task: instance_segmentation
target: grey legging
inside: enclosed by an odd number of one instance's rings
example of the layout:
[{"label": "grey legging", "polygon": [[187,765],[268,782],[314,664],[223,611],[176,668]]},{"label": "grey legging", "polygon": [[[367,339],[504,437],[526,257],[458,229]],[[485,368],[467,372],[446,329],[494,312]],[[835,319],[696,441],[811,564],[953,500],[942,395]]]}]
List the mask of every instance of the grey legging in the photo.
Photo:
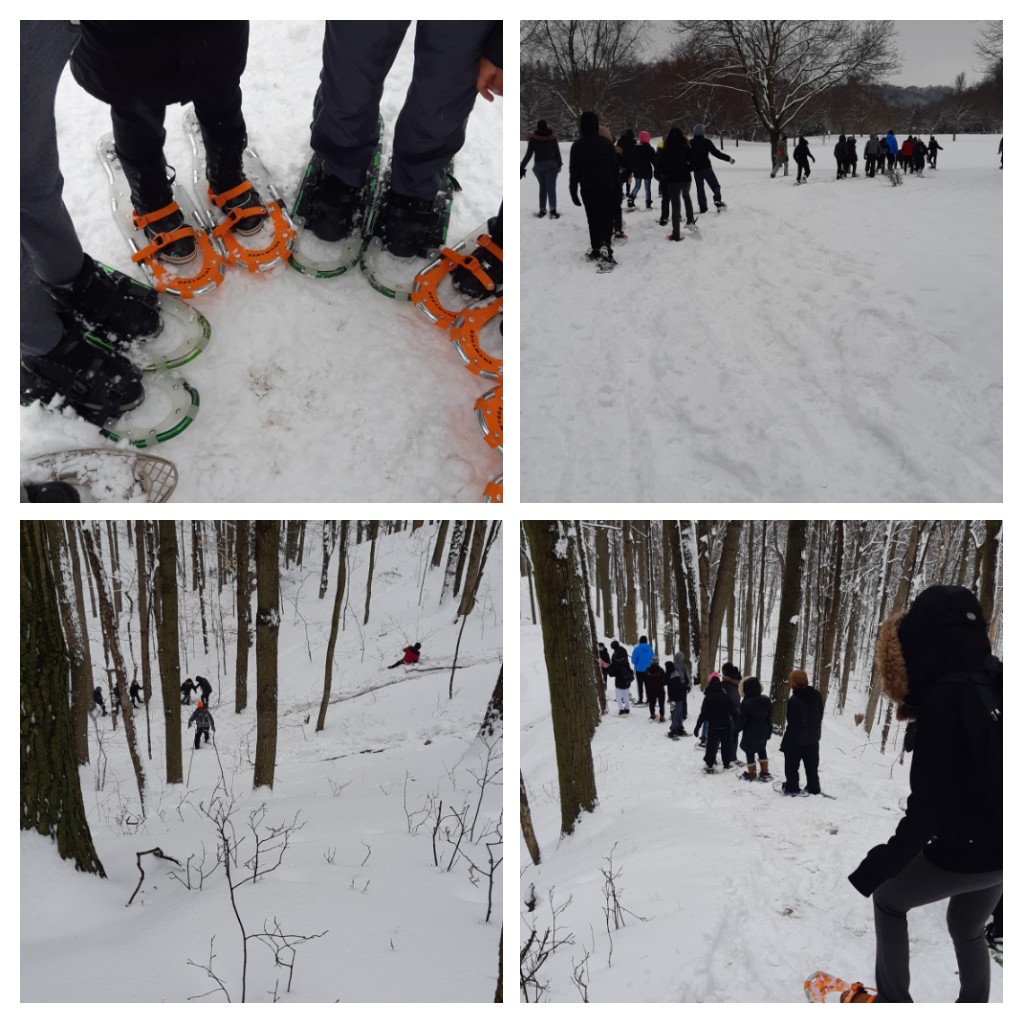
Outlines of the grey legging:
[{"label": "grey legging", "polygon": [[881,885],[873,894],[876,935],[876,968],[877,1002],[911,1002],[907,913],[911,909],[948,898],[947,923],[959,967],[960,993],[957,1003],[986,1003],[989,996],[991,962],[985,936],[985,925],[1002,894],[1002,870],[979,873],[963,873],[947,871],[932,865],[921,852],[900,874]]}]

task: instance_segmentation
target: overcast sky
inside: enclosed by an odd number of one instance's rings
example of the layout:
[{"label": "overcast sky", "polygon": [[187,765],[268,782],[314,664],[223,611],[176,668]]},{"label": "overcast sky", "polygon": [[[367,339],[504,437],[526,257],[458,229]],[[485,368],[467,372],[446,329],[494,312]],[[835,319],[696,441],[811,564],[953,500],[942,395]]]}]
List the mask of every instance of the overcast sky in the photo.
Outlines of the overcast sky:
[{"label": "overcast sky", "polygon": [[[961,71],[966,72],[968,85],[972,84],[983,76],[974,68],[981,65],[974,51],[973,44],[984,24],[980,21],[896,21],[897,47],[903,55],[902,71],[887,80],[900,85],[952,85],[955,76]],[[673,22],[651,22],[651,56],[662,56],[676,39],[675,35],[671,30]]]}]

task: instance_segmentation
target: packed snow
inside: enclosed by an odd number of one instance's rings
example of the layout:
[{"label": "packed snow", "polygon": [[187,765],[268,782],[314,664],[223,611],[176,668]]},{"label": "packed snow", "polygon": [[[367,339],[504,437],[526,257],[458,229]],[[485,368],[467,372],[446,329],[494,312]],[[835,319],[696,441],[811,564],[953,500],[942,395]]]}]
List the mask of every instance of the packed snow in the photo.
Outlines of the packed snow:
[{"label": "packed snow", "polygon": [[940,135],[937,167],[894,188],[885,178],[858,178],[836,181],[832,149],[838,136],[808,138],[815,161],[808,184],[796,186],[796,166],[770,180],[769,145],[726,140],[723,152],[736,158],[735,166],[711,159],[728,210],[699,215],[698,231],[673,244],[658,222],[659,206],[623,216],[628,243],[615,243],[615,272],[599,276],[583,257],[590,244],[584,211],[572,205],[568,192],[569,141],[561,143],[564,165],[558,180],[559,221],[536,218],[538,186],[532,172],[521,182],[522,306],[522,496],[524,500],[709,501],[997,501],[1002,499],[1002,187],[998,136]]},{"label": "packed snow", "polygon": [[[669,741],[666,724],[651,721],[645,705],[619,717],[609,688],[610,713],[602,718],[591,743],[599,803],[593,813],[582,813],[572,836],[560,837],[560,805],[547,680],[540,626],[524,625],[521,630],[521,764],[542,859],[536,867],[521,841],[520,913],[524,942],[533,923],[565,941],[538,974],[547,987],[542,1000],[577,1003],[584,997],[572,977],[577,972],[590,1002],[804,1002],[803,980],[817,970],[872,985],[875,947],[872,901],[861,896],[846,879],[870,848],[889,839],[902,813],[909,790],[910,758],[899,764],[902,737],[894,723],[886,753],[878,752],[879,727],[870,739],[853,722],[854,709],[862,710],[867,696],[852,682],[845,716],[835,716],[833,696],[827,705],[821,741],[820,778],[825,797],[789,798],[776,793],[770,784],[740,780],[735,769],[708,776],[692,735]],[[943,902],[909,913],[912,989],[916,1002],[954,1002],[959,988]],[[613,873],[625,926],[606,925],[605,870]],[[769,768],[778,780],[783,776],[777,736],[768,746]],[[686,728],[689,734],[700,710],[700,692],[689,694]],[[1002,1002],[1002,969],[993,963],[991,1002]],[[532,889],[538,900],[533,915],[523,909]]]},{"label": "packed snow", "polygon": [[[185,723],[194,707],[181,707],[185,784],[167,786],[159,683],[154,662],[154,697],[150,708],[152,759],[145,758],[145,715],[136,713],[146,777],[147,816],[142,820],[123,727],[112,733],[109,716],[90,723],[91,763],[80,770],[91,834],[108,878],[78,872],[58,856],[55,843],[30,831],[21,833],[21,1000],[32,1002],[221,1002],[226,998],[202,968],[210,961],[236,1003],[240,999],[241,941],[222,866],[214,869],[198,889],[197,869],[213,870],[217,839],[201,808],[228,790],[237,802],[232,821],[240,845],[235,881],[254,850],[248,815],[266,804],[264,826],[298,823],[278,869],[235,890],[240,914],[250,934],[279,921],[285,933],[326,935],[296,947],[291,993],[286,992],[287,970],[275,968],[271,951],[258,940],[250,941],[246,1001],[330,1002],[490,1002],[497,982],[502,867],[497,867],[488,921],[488,842],[495,843],[501,815],[501,725],[487,740],[478,733],[502,660],[501,549],[491,551],[475,608],[463,633],[451,701],[448,692],[457,634],[456,602],[438,599],[445,568],[427,569],[436,529],[426,527],[379,538],[368,626],[362,625],[369,543],[350,547],[344,629],[338,637],[331,699],[324,732],[316,733],[336,576],[336,554],[328,594],[319,601],[319,536],[308,530],[305,565],[282,570],[277,756],[274,789],[251,789],[256,738],[255,647],[249,654],[249,708],[234,714],[234,615],[232,591],[207,592],[210,624],[223,621],[227,643],[226,666],[218,649],[203,653],[196,594],[182,591],[183,676],[205,675],[213,685],[214,744],[195,751]],[[479,807],[474,840],[464,839],[461,849],[483,874],[452,851],[458,833],[449,814]],[[139,879],[135,853],[156,848],[190,866],[192,890],[173,879],[186,871],[151,855],[140,858],[146,876],[132,905],[126,906]],[[417,639],[423,644],[420,665],[387,669]],[[103,659],[98,623],[91,626],[94,669],[101,684]],[[443,800],[444,818],[435,841],[427,808]],[[277,858],[265,850],[261,866]]]},{"label": "packed snow", "polygon": [[[406,303],[394,302],[373,291],[358,270],[330,280],[314,280],[283,266],[259,278],[231,267],[221,288],[193,302],[213,326],[209,348],[180,371],[200,393],[200,409],[193,425],[156,452],[178,464],[180,479],[173,501],[345,501],[360,500],[481,501],[484,486],[501,472],[501,455],[482,440],[473,405],[494,383],[467,372],[447,336]],[[311,109],[321,70],[322,21],[252,21],[247,67],[241,82],[249,138],[290,206],[308,158]],[[87,253],[126,273],[132,272],[128,249],[111,215],[105,174],[95,151],[98,138],[111,130],[109,108],[83,91],[66,69],[57,96],[58,141],[65,184],[64,198]],[[448,238],[454,244],[496,214],[502,197],[501,156],[502,99],[489,103],[478,97],[454,171],[463,189],[454,200]],[[45,452],[104,444],[96,428],[72,415],[57,415],[37,405],[21,411],[22,463]],[[389,141],[412,75],[414,24],[388,77],[380,105]],[[165,155],[182,180],[190,181],[192,160],[179,106],[167,109]]]}]

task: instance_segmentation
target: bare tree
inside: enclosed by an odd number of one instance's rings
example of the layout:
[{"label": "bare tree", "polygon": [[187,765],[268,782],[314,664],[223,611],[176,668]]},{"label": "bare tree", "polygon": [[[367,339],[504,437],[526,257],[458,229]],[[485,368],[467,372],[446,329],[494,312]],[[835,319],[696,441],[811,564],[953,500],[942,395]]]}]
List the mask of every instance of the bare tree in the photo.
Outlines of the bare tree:
[{"label": "bare tree", "polygon": [[57,544],[58,522],[20,521],[21,579],[20,705],[21,828],[52,837],[62,859],[73,860],[78,870],[106,876],[94,847],[83,803],[67,699],[69,661],[55,597],[55,583],[48,561],[47,544]]},{"label": "bare tree", "polygon": [[165,725],[165,738],[167,783],[171,784],[183,782],[180,705],[180,651],[178,622],[177,551],[175,524],[173,520],[160,520],[158,525],[159,533],[159,548],[157,574],[159,601],[156,622],[157,654],[161,680],[161,693]]},{"label": "bare tree", "polygon": [[331,627],[327,649],[324,682],[324,691],[315,731],[322,731],[325,726],[326,715],[330,697],[333,673],[333,663],[346,580],[347,541],[349,523],[343,520],[340,525],[340,538],[337,546],[339,560],[335,598],[332,612]]},{"label": "bare tree", "polygon": [[807,521],[796,520],[788,522],[787,545],[779,610],[778,631],[777,635],[771,687],[771,697],[773,704],[773,723],[780,730],[784,726],[787,707],[788,676],[793,664],[798,628]]},{"label": "bare tree", "polygon": [[373,575],[375,563],[376,549],[380,522],[375,520],[370,523],[369,528],[371,545],[367,575],[366,592],[364,615],[364,626],[368,623],[370,610],[371,592]]},{"label": "bare tree", "polygon": [[253,787],[267,786],[273,788],[276,754],[277,732],[277,683],[280,585],[279,576],[280,521],[257,520],[255,535],[257,608],[256,625],[257,701],[257,737]]},{"label": "bare tree", "polygon": [[1003,21],[988,21],[974,45],[976,53],[982,61],[985,72],[991,78],[1001,87],[1002,83],[1003,61]]},{"label": "bare tree", "polygon": [[852,79],[863,85],[897,69],[901,61],[895,46],[895,30],[893,21],[847,21],[749,20],[745,21],[678,21],[677,26],[693,64],[690,76],[681,85],[681,96],[707,87],[749,94],[759,121],[770,135],[770,154],[775,154],[781,134],[792,132],[791,126],[826,90]]},{"label": "bare tree", "polygon": [[250,545],[250,521],[240,519],[236,524],[236,598],[237,614],[235,711],[238,715],[247,707],[248,693],[247,687],[249,652],[253,642],[251,619],[251,605],[252,583]]}]

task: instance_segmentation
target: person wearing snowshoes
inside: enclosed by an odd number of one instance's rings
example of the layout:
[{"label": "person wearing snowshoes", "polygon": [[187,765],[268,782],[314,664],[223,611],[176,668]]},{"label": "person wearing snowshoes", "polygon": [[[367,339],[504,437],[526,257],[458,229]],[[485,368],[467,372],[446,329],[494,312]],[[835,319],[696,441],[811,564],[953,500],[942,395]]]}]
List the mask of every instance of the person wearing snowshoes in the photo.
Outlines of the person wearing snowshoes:
[{"label": "person wearing snowshoes", "polygon": [[686,696],[689,683],[689,675],[681,656],[677,654],[674,659],[668,661],[665,665],[667,694],[671,707],[671,719],[670,728],[667,734],[671,739],[676,740],[683,736],[688,735],[682,723],[686,716]]},{"label": "person wearing snowshoes", "polygon": [[773,179],[781,166],[784,171],[784,176],[788,176],[789,155],[788,152],[788,138],[783,134],[780,138],[774,154],[773,167],[770,177]]},{"label": "person wearing snowshoes", "polygon": [[598,115],[590,110],[580,115],[580,137],[571,145],[569,163],[569,190],[573,205],[585,207],[591,246],[586,258],[613,267],[615,263],[612,246],[612,235],[620,199],[618,161],[613,143],[599,135]]},{"label": "person wearing snowshoes", "polygon": [[638,142],[632,154],[634,182],[630,197],[633,205],[642,184],[645,190],[645,209],[650,210],[653,206],[651,184],[657,157],[657,153],[650,143],[651,134],[647,131],[640,131],[638,135]]},{"label": "person wearing snowshoes", "polygon": [[101,687],[98,686],[94,688],[93,695],[93,704],[99,708],[102,716],[107,716],[108,713],[105,706],[103,692]]},{"label": "person wearing snowshoes", "polygon": [[215,733],[216,729],[212,715],[202,700],[198,700],[195,708],[187,723],[188,729],[195,725],[195,732],[194,749],[200,749],[200,739],[204,738],[206,743],[209,743],[211,730]]},{"label": "person wearing snowshoes", "polygon": [[193,682],[191,678],[187,678],[180,686],[181,696],[181,705],[191,705],[191,694],[199,689]]},{"label": "person wearing snowshoes", "polygon": [[806,792],[810,794],[821,794],[818,772],[819,760],[819,749],[823,716],[823,704],[820,692],[811,687],[805,670],[797,669],[790,673],[789,682],[791,693],[787,706],[786,727],[780,747],[784,757],[785,774],[784,793],[794,796],[800,793],[799,778],[800,767],[802,762],[807,779]]},{"label": "person wearing snowshoes", "polygon": [[666,236],[668,240],[681,241],[680,225],[681,221],[681,199],[686,208],[686,226],[691,227],[696,225],[690,194],[691,173],[693,168],[690,148],[680,127],[673,126],[668,133],[663,146],[656,155],[656,172],[659,182],[665,187],[671,207],[672,227],[672,235]]},{"label": "person wearing snowshoes", "polygon": [[[754,675],[744,679],[742,684],[743,698],[740,705],[737,730],[741,738],[739,745],[745,754],[746,768],[745,780],[752,781],[758,779],[764,783],[772,779],[768,769],[767,745],[772,733],[772,706],[770,698],[762,692],[760,681]],[[761,771],[758,775],[758,762]]]},{"label": "person wearing snowshoes", "polygon": [[[661,666],[658,658],[655,654],[645,674],[645,682],[647,689],[648,705],[650,713],[650,720],[665,723],[665,690],[667,679],[665,671]],[[655,705],[659,706],[658,715],[655,714]]]},{"label": "person wearing snowshoes", "polygon": [[638,698],[637,703],[641,705],[645,704],[644,688],[647,670],[653,662],[654,656],[653,648],[648,641],[647,635],[641,635],[637,644],[634,648],[630,657],[636,674],[636,680],[638,688]]},{"label": "person wearing snowshoes", "polygon": [[[375,229],[388,252],[399,258],[425,258],[445,242],[438,230],[435,202],[439,191],[448,187],[449,164],[465,142],[465,125],[478,93],[489,101],[502,92],[502,21],[417,21],[413,77],[395,128],[389,185]],[[310,142],[315,153],[306,225],[318,238],[335,242],[361,227],[365,213],[364,182],[379,139],[379,104],[385,82],[409,26],[409,21],[327,21],[325,28],[322,71],[314,103]]]},{"label": "person wearing snowshoes", "polygon": [[927,157],[928,163],[932,170],[936,169],[937,157],[937,152],[943,149],[932,134],[927,145]]},{"label": "person wearing snowshoes", "polygon": [[808,160],[817,162],[810,151],[808,142],[805,137],[801,136],[797,145],[794,149],[794,158],[797,168],[797,184],[802,183],[806,181],[810,174],[810,168]]},{"label": "person wearing snowshoes", "polygon": [[138,684],[137,680],[133,680],[129,687],[129,692],[132,702],[133,707],[143,706],[143,701],[139,699],[142,692],[142,688]]},{"label": "person wearing snowshoes", "polygon": [[597,658],[602,674],[605,687],[607,689],[609,674],[611,655],[607,648],[603,642],[598,642],[598,654]]},{"label": "person wearing snowshoes", "polygon": [[403,657],[388,667],[388,669],[393,669],[403,665],[414,665],[419,662],[420,656],[421,643],[417,641],[414,645],[406,646],[403,650]]},{"label": "person wearing snowshoes", "polygon": [[721,196],[721,190],[717,177],[710,164],[710,156],[735,165],[735,159],[720,152],[705,135],[705,125],[698,123],[694,125],[693,136],[690,145],[692,156],[693,175],[695,181],[700,213],[707,213],[707,202],[705,190],[705,183],[711,188],[714,205],[720,210],[726,208]]},{"label": "person wearing snowshoes", "polygon": [[209,707],[209,701],[212,690],[212,686],[206,678],[198,675],[196,676],[195,687],[201,692],[201,698],[205,706]]},{"label": "person wearing snowshoes", "polygon": [[742,676],[738,668],[733,663],[725,663],[721,670],[720,681],[736,713],[731,722],[731,728],[728,746],[726,750],[727,759],[730,763],[738,760],[737,752],[738,746],[738,720],[741,703],[740,687]]},{"label": "person wearing snowshoes", "polygon": [[[59,78],[80,35],[77,28],[63,21],[20,21],[21,70],[20,189],[21,206],[20,277],[21,320],[21,404],[28,405],[37,400],[48,404],[58,395],[85,420],[100,427],[139,406],[146,397],[141,374],[117,349],[158,333],[162,324],[153,292],[122,274],[102,266],[84,251],[62,198],[63,182],[59,164],[54,105]],[[31,501],[77,501],[77,492],[68,485],[48,484],[25,488]]]},{"label": "person wearing snowshoes", "polygon": [[72,55],[71,68],[76,80],[89,94],[110,105],[115,149],[129,184],[136,225],[150,238],[151,257],[172,265],[189,264],[197,255],[197,233],[173,197],[174,170],[167,167],[163,150],[165,113],[169,105],[193,102],[206,153],[208,181],[212,202],[235,222],[230,230],[243,237],[257,233],[269,214],[243,170],[243,152],[248,144],[239,82],[246,65],[249,36],[249,21],[82,21],[82,39]]},{"label": "person wearing snowshoes", "polygon": [[520,165],[521,178],[525,177],[527,166],[532,156],[534,161],[533,172],[539,184],[539,211],[536,216],[542,218],[550,213],[552,219],[558,219],[556,185],[557,177],[562,167],[562,158],[556,134],[548,126],[546,120],[539,120],[536,129],[528,138],[527,150]]},{"label": "person wearing snowshoes", "polygon": [[887,843],[873,847],[848,878],[856,889],[873,900],[876,940],[876,980],[879,1002],[911,1002],[907,913],[912,909],[948,899],[946,921],[957,959],[960,990],[958,1002],[986,1003],[989,997],[991,960],[985,933],[986,923],[1001,899],[1003,878],[1002,763],[1002,663],[992,655],[984,613],[976,597],[963,586],[931,586],[921,592],[906,612],[893,614],[880,628],[874,659],[884,693],[895,703],[897,720],[918,722],[905,813]]},{"label": "person wearing snowshoes", "polygon": [[629,660],[629,653],[624,646],[620,645],[616,639],[610,641],[611,655],[609,673],[615,681],[615,695],[620,715],[628,715],[630,711],[630,687],[634,677]]},{"label": "person wearing snowshoes", "polygon": [[724,688],[717,673],[713,673],[705,689],[700,713],[694,728],[695,735],[699,732],[702,726],[707,725],[707,736],[704,757],[706,773],[711,774],[715,772],[715,761],[720,748],[723,767],[728,770],[733,763],[729,755],[733,726],[738,716],[736,709]]}]

